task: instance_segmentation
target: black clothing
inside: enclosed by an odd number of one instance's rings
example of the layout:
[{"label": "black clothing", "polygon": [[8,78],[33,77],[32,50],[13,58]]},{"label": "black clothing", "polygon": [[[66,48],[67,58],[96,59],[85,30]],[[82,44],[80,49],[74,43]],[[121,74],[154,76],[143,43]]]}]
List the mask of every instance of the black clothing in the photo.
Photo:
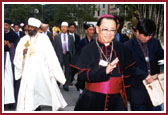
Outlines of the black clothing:
[{"label": "black clothing", "polygon": [[[146,89],[142,82],[146,77],[144,76],[136,77],[138,76],[132,76],[132,86],[130,90],[131,90],[130,96],[130,100],[132,107],[131,105],[132,110],[152,110],[152,104]],[[148,50],[149,54],[149,59],[151,74],[152,75],[159,73],[160,73],[160,68],[158,64],[158,60],[160,60],[164,58],[164,52],[160,44],[159,40],[155,38],[151,38],[147,43]],[[144,53],[143,53],[141,48],[140,45],[139,45],[136,37],[132,38],[134,39],[131,39],[124,44],[132,51],[133,57],[137,63],[137,65],[141,70],[147,74],[148,74],[147,62],[145,60]],[[139,104],[139,109],[138,107]]]},{"label": "black clothing", "polygon": [[[121,77],[121,75],[124,75],[123,80],[123,89],[129,85],[130,85],[130,77],[127,77],[130,73],[137,76],[147,76],[135,66],[136,63],[129,52],[129,50],[120,43],[115,41],[113,43],[114,48],[113,49],[112,54],[113,52],[112,59],[109,61],[112,62],[117,56],[119,60],[119,63],[116,68],[115,68],[111,74],[106,75],[106,67],[99,65],[99,63],[101,59],[106,60],[105,58],[99,51],[96,41],[94,41],[83,48],[75,67],[81,71],[79,71],[78,82],[79,88],[84,89],[84,90],[79,99],[75,107],[75,110],[90,111],[100,111],[104,110],[117,111],[127,110],[126,103],[126,98],[123,98],[121,94],[120,93],[112,94],[104,94],[91,91],[85,88],[85,82],[92,83],[99,83],[104,81],[108,81],[111,77]],[[106,46],[98,40],[98,43],[103,51],[104,55],[105,54],[106,58],[109,58],[112,47],[112,42],[110,45]]]}]

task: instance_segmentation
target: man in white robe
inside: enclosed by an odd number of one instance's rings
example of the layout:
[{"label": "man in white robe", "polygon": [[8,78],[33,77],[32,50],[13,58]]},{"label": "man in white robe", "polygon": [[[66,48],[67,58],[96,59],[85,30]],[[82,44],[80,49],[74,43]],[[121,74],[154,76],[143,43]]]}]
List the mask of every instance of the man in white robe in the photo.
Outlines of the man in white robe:
[{"label": "man in white robe", "polygon": [[61,93],[56,81],[61,82],[59,83],[64,84],[66,81],[63,71],[60,65],[55,52],[51,43],[47,35],[39,33],[38,30],[41,24],[40,20],[33,18],[29,18],[28,22],[29,28],[28,35],[24,36],[19,42],[17,47],[16,50],[14,61],[15,69],[15,79],[17,79],[21,78],[21,82],[19,92],[17,106],[17,111],[32,111],[34,110],[41,105],[53,106],[52,107],[52,111],[57,110],[60,108],[64,108],[67,104],[64,99]]}]

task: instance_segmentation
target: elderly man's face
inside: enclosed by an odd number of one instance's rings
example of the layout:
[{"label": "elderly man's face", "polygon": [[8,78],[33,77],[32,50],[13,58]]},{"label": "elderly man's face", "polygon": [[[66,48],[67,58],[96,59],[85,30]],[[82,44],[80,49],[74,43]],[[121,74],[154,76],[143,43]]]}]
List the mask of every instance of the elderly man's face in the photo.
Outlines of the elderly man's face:
[{"label": "elderly man's face", "polygon": [[61,30],[63,33],[67,33],[68,27],[66,26],[61,26]]},{"label": "elderly man's face", "polygon": [[43,24],[41,27],[41,29],[45,32],[47,32],[48,28],[48,24]]},{"label": "elderly man's face", "polygon": [[92,37],[93,36],[95,32],[95,28],[93,27],[89,27],[86,31],[85,29],[85,34],[86,32],[87,36]]},{"label": "elderly man's face", "polygon": [[99,40],[104,43],[109,43],[115,38],[116,30],[116,22],[113,20],[104,18],[104,20],[103,18],[101,24],[98,28],[98,26],[96,26],[96,30],[98,34]]}]

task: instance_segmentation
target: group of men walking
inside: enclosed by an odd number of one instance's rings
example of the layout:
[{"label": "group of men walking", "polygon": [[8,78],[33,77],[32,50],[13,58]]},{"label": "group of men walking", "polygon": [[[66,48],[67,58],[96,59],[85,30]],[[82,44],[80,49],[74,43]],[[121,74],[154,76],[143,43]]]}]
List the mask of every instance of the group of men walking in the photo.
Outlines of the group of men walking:
[{"label": "group of men walking", "polygon": [[[86,37],[80,40],[80,37],[75,32],[76,25],[74,23],[70,24],[67,22],[62,22],[61,27],[61,33],[56,35],[54,39],[51,39],[47,33],[45,34],[38,32],[38,29],[41,25],[41,21],[34,18],[29,18],[28,23],[28,34],[22,37],[15,47],[14,35],[10,37],[5,35],[12,31],[10,28],[4,29],[5,33],[4,42],[4,54],[10,58],[5,57],[5,69],[4,79],[5,83],[4,89],[5,105],[17,101],[17,106],[16,110],[21,111],[31,111],[36,110],[41,105],[47,105],[52,106],[52,110],[59,110],[59,108],[64,108],[67,104],[62,95],[59,88],[61,82],[65,91],[69,91],[69,86],[73,80],[73,77],[78,71],[77,84],[75,85],[80,92],[79,98],[74,109],[76,111],[125,111],[128,109],[127,102],[130,101],[132,111],[151,111],[155,109],[151,102],[149,95],[142,82],[142,80],[146,80],[148,84],[154,82],[152,75],[160,73],[160,68],[158,64],[159,60],[164,59],[164,52],[158,39],[153,38],[156,28],[155,23],[149,19],[145,19],[139,22],[136,29],[136,34],[133,38],[129,40],[128,37],[117,32],[120,22],[119,18],[111,15],[104,15],[98,18],[96,28],[92,24],[86,24],[85,29]],[[8,85],[6,81],[6,77],[12,77],[8,74],[9,66],[6,65],[11,65],[10,71],[15,70],[10,75],[14,75],[16,80],[21,80],[18,90],[18,97],[8,102],[6,100],[8,95],[14,93],[14,89],[7,93],[7,89]],[[10,20],[6,19],[5,18],[4,25],[9,25],[11,24]],[[97,34],[97,38],[93,40],[93,36],[95,33],[95,28]],[[46,30],[46,25],[42,25],[43,30]],[[13,85],[12,80],[8,86]],[[11,61],[11,64],[6,63]],[[14,46],[16,50],[12,49]]]}]

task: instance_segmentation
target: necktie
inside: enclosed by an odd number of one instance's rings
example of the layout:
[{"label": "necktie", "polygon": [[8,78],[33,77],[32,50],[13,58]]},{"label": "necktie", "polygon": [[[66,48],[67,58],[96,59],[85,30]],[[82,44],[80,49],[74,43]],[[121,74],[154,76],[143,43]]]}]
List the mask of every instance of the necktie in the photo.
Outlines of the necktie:
[{"label": "necktie", "polygon": [[19,32],[16,32],[18,36],[19,37],[20,37]]},{"label": "necktie", "polygon": [[64,33],[64,41],[63,46],[64,44],[63,49],[63,53],[66,54],[67,50],[66,41],[66,37]]}]

